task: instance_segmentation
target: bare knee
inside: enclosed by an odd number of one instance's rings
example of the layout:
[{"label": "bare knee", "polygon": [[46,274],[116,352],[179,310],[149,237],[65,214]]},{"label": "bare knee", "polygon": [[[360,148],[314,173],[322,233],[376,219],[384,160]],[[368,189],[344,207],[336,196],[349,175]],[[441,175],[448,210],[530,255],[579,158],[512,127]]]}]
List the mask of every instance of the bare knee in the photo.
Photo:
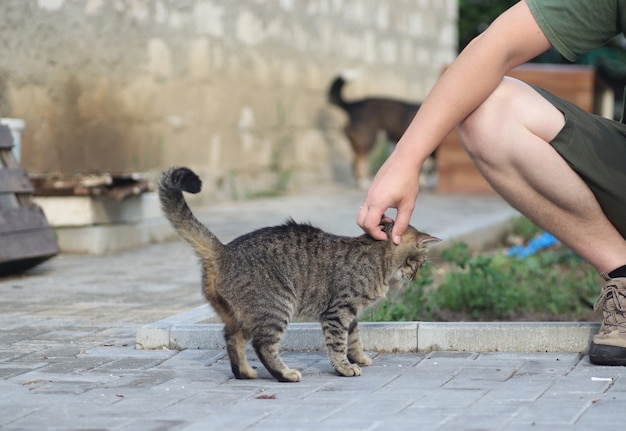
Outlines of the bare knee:
[{"label": "bare knee", "polygon": [[474,161],[495,162],[494,158],[505,155],[510,151],[516,151],[520,139],[524,139],[529,133],[547,142],[551,141],[561,129],[565,122],[564,115],[533,88],[527,84],[516,79],[505,77],[493,93],[471,114],[459,125],[459,134],[462,142],[467,152]]},{"label": "bare knee", "polygon": [[495,145],[502,141],[505,124],[510,123],[510,119],[513,114],[513,104],[511,103],[512,93],[509,82],[506,78],[488,98],[459,125],[458,130],[461,141],[468,154],[474,159],[479,159],[483,160],[496,150]]}]

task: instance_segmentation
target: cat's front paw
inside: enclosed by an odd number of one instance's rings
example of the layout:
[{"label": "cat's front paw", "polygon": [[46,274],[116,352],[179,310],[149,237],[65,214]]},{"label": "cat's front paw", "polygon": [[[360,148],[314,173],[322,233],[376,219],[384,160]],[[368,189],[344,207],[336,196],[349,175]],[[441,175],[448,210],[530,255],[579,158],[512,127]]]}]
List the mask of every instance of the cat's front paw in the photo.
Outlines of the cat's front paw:
[{"label": "cat's front paw", "polygon": [[348,364],[350,365],[343,366],[339,366],[335,368],[336,371],[339,375],[349,377],[356,376],[360,376],[361,374],[361,368],[356,364]]},{"label": "cat's front paw", "polygon": [[349,356],[349,359],[351,363],[357,364],[361,366],[371,366],[372,364],[372,359],[369,357],[363,354],[356,356]]},{"label": "cat's front paw", "polygon": [[279,380],[282,382],[300,382],[302,378],[301,374],[298,370],[292,369],[286,369],[282,374]]},{"label": "cat's front paw", "polygon": [[257,372],[253,369],[249,367],[245,367],[233,366],[232,369],[233,373],[237,379],[256,379],[257,377]]},{"label": "cat's front paw", "polygon": [[242,379],[256,379],[257,377],[257,372],[254,370],[250,368],[249,368],[245,370],[242,370],[239,377],[237,378]]}]

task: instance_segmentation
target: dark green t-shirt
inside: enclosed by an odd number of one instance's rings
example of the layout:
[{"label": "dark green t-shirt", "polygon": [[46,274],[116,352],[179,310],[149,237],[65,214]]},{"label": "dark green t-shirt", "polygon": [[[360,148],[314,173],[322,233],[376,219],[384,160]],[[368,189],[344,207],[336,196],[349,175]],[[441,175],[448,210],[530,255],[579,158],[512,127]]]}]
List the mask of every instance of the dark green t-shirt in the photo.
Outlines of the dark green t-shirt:
[{"label": "dark green t-shirt", "polygon": [[568,60],[573,61],[582,54],[601,46],[613,37],[626,29],[626,0],[526,0],[529,7],[536,21],[552,45]]}]

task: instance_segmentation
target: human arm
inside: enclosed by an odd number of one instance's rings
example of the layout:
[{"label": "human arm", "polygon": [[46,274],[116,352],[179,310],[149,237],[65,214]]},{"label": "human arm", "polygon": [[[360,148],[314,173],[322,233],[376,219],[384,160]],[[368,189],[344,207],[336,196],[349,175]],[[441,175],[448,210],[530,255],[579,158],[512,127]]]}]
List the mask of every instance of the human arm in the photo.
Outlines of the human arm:
[{"label": "human arm", "polygon": [[363,205],[358,215],[357,224],[376,239],[385,239],[386,235],[379,223],[388,208],[398,209],[392,235],[393,241],[398,244],[409,223],[419,191],[418,178],[422,164],[451,130],[484,102],[500,83],[507,72],[550,48],[550,43],[537,24],[525,1],[520,1],[497,18],[486,31],[471,42],[450,66],[432,89],[393,152],[378,172],[369,188]]}]

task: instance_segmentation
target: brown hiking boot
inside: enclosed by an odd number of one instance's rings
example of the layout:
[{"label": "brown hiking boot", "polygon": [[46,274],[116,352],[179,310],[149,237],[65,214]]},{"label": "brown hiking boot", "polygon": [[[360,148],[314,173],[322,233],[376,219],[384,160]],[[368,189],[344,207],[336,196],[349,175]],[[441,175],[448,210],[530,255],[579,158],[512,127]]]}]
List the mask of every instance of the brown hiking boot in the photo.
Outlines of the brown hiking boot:
[{"label": "brown hiking boot", "polygon": [[591,362],[597,365],[617,365],[626,366],[626,278],[621,277],[612,279],[605,273],[600,274],[607,281],[602,289],[600,296],[596,302],[594,309],[602,308],[603,314],[603,321],[598,334],[594,336],[589,351],[589,357]]}]

